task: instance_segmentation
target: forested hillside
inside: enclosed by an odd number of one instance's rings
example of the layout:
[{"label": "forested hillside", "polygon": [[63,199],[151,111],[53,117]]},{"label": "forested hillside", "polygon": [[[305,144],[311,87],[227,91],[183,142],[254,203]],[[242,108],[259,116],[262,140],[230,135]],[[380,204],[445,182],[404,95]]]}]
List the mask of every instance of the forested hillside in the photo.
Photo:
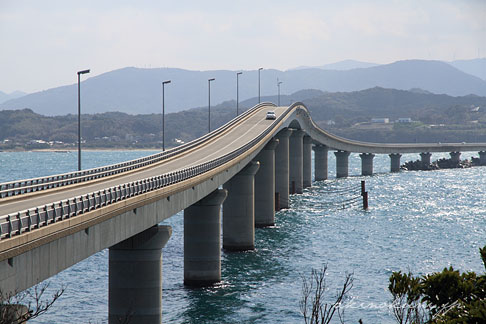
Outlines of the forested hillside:
[{"label": "forested hillside", "polygon": [[[418,90],[408,91],[379,88],[375,88],[353,92],[326,93],[318,90],[308,90],[300,91],[289,96],[280,96],[282,106],[300,100],[309,108],[312,118],[323,128],[346,138],[380,142],[439,142],[486,141],[486,97],[471,96],[455,97],[444,95],[437,95]],[[72,114],[53,117],[42,116],[29,109],[0,111],[0,149],[63,147],[68,148],[73,147],[77,141],[77,115]],[[128,148],[161,147],[162,114],[147,114],[133,115],[117,112],[82,115],[82,135],[85,147]],[[202,107],[166,115],[166,145],[170,146],[189,141],[206,133],[207,129],[208,107]],[[211,123],[213,130],[236,116],[236,102],[228,101],[211,108]],[[255,98],[240,103],[241,111],[255,104]],[[391,122],[387,124],[371,123],[371,118],[388,118]],[[406,123],[392,123],[399,118],[409,118],[414,122]],[[264,101],[277,102],[277,97],[262,97]]]}]

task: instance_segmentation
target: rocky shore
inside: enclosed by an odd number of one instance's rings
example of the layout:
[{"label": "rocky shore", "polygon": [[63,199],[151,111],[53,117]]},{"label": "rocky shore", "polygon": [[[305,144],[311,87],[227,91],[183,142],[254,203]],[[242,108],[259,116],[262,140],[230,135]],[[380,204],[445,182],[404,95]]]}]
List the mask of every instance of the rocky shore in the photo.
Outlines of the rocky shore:
[{"label": "rocky shore", "polygon": [[450,159],[443,158],[435,161],[429,164],[425,164],[420,160],[413,161],[409,161],[400,166],[400,169],[408,171],[425,170],[437,170],[441,169],[464,168],[469,168],[475,166],[480,166],[480,159],[472,157],[471,161],[467,159],[457,162],[454,162]]}]

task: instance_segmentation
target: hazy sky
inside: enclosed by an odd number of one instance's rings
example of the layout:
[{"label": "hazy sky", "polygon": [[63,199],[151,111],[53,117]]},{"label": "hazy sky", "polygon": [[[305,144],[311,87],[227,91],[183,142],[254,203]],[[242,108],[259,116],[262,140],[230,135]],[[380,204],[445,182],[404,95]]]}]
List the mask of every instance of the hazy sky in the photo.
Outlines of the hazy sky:
[{"label": "hazy sky", "polygon": [[301,0],[297,1],[277,0],[208,0],[202,1],[166,0],[85,0],[81,1],[21,0],[0,0],[0,91],[9,92],[16,90],[32,92],[77,82],[76,71],[88,68],[92,70],[91,76],[127,66],[144,67],[174,67],[199,70],[218,69],[246,70],[260,67],[284,70],[301,65],[314,66],[350,59],[379,63],[388,63],[398,60],[414,58],[448,60],[486,57],[486,0],[339,0]]}]

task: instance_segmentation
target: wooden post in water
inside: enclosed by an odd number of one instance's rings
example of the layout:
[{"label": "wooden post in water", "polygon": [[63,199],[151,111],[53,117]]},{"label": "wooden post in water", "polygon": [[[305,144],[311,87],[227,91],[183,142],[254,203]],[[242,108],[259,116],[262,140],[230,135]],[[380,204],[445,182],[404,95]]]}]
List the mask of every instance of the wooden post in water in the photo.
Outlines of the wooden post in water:
[{"label": "wooden post in water", "polygon": [[364,192],[363,197],[363,209],[366,210],[368,209],[368,192]]},{"label": "wooden post in water", "polygon": [[366,187],[365,182],[363,179],[361,182],[361,193],[363,200],[363,209],[366,210],[368,209],[368,192],[366,192]]}]

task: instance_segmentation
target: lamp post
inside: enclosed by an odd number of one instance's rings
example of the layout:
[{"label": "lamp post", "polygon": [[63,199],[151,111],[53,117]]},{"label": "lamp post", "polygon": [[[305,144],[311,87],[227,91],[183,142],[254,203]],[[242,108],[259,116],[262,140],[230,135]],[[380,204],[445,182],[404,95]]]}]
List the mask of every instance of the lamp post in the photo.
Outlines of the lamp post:
[{"label": "lamp post", "polygon": [[258,71],[258,103],[260,103],[261,102],[260,97],[260,71],[264,69],[263,68],[259,68]]},{"label": "lamp post", "polygon": [[280,106],[280,84],[284,83],[283,82],[278,80],[278,77],[277,79],[278,95],[278,106]]},{"label": "lamp post", "polygon": [[211,126],[210,108],[211,106],[211,88],[210,86],[211,82],[215,80],[215,78],[210,78],[212,79],[208,79],[208,133],[210,132]]},{"label": "lamp post", "polygon": [[237,72],[236,75],[236,91],[236,116],[240,115],[239,114],[239,75],[243,74],[241,73],[243,72]]},{"label": "lamp post", "polygon": [[167,80],[162,82],[162,137],[163,151],[165,151],[165,92],[164,94],[165,85],[171,83],[171,80]]},{"label": "lamp post", "polygon": [[80,120],[81,113],[81,109],[80,90],[80,75],[89,73],[91,71],[88,69],[86,70],[79,71],[77,72],[78,80],[78,171],[81,171],[81,125],[80,127],[81,119]]}]

